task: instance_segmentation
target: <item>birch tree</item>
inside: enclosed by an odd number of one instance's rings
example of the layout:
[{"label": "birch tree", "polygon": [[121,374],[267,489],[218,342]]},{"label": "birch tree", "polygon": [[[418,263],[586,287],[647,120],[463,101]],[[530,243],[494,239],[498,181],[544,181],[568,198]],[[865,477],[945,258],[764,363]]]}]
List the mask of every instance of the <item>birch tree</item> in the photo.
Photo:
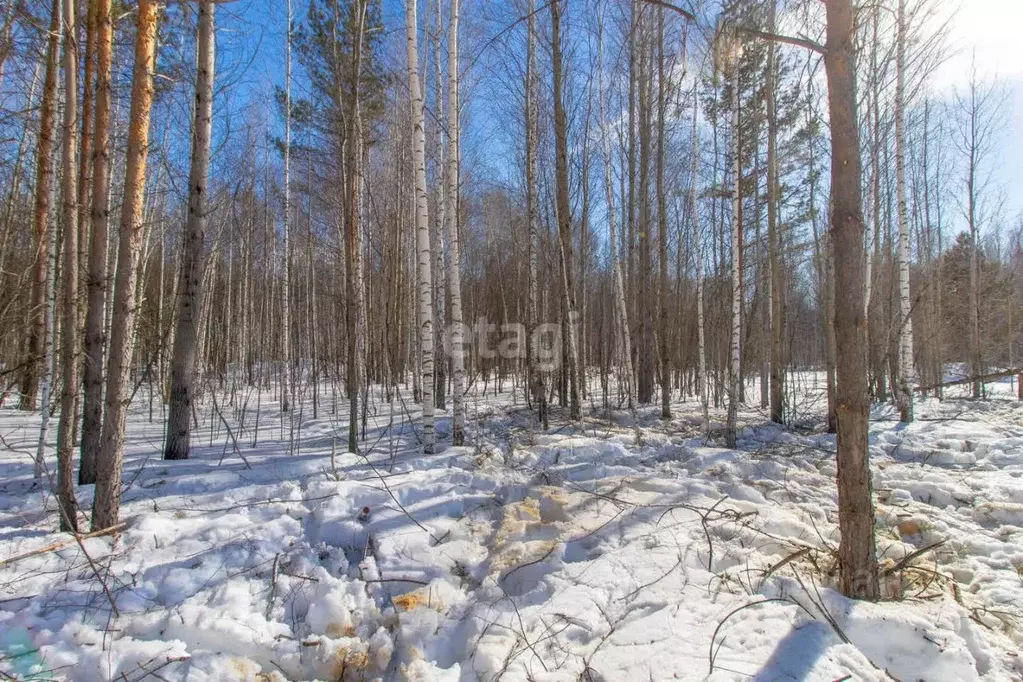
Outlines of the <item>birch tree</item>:
[{"label": "birch tree", "polygon": [[737,413],[740,400],[740,351],[742,308],[741,199],[740,191],[741,173],[740,145],[739,82],[741,47],[737,32],[732,31],[728,37],[726,58],[730,61],[731,71],[731,136],[732,176],[731,199],[732,207],[731,230],[731,332],[728,380],[728,398],[726,432],[726,443],[728,447],[735,447],[737,434]]},{"label": "birch tree", "polygon": [[346,262],[346,291],[348,306],[348,360],[349,426],[348,447],[351,452],[357,452],[358,428],[360,397],[366,381],[364,360],[366,339],[363,260],[361,255],[363,222],[362,206],[363,184],[363,130],[361,106],[361,77],[363,40],[367,3],[363,0],[359,0],[352,6],[354,31],[350,79],[350,104],[348,112],[347,156],[348,180],[346,203],[348,209],[345,238]]},{"label": "birch tree", "polygon": [[[665,154],[665,126],[667,89],[664,50],[664,19],[663,8],[658,8],[658,72],[657,111],[657,141],[656,174],[658,224],[658,258],[659,266],[658,319],[657,326],[661,403],[660,418],[666,420],[671,418],[670,398],[671,388],[670,363],[668,341],[668,294],[667,207],[664,166]],[[686,46],[683,42],[683,60]]]},{"label": "birch tree", "polygon": [[637,218],[635,291],[636,295],[635,314],[636,331],[635,346],[637,350],[636,365],[638,403],[649,404],[653,397],[654,357],[656,353],[653,312],[655,294],[651,289],[651,236],[650,175],[652,119],[652,96],[651,51],[647,24],[643,10],[646,3],[633,1],[633,20],[637,25],[638,53],[634,57],[637,69],[637,114],[639,151],[638,160]]},{"label": "birch tree", "polygon": [[292,17],[291,0],[286,0],[286,23],[284,102],[284,136],[282,149],[283,163],[283,203],[282,242],[283,272],[281,297],[282,309],[282,332],[281,336],[283,368],[281,375],[281,411],[289,414],[289,453],[293,446],[294,432],[294,420],[291,411],[295,395],[291,340],[292,333],[291,312],[291,289],[293,258],[290,236],[291,205],[290,170],[291,124],[291,55]]},{"label": "birch tree", "polygon": [[[57,437],[57,491],[61,530],[77,532],[77,505],[74,492],[74,437],[78,388],[78,264],[78,176],[77,172],[78,110],[78,52],[76,34],[76,13],[74,0],[63,0],[62,32],[63,36],[64,103],[63,148],[63,249],[62,253],[63,299],[63,327],[61,341],[62,386]],[[49,410],[48,405],[43,404],[43,410]]]},{"label": "birch tree", "polygon": [[697,389],[703,412],[704,429],[708,431],[710,426],[709,415],[705,322],[704,283],[702,238],[700,233],[699,212],[697,204],[698,192],[698,179],[697,175],[699,154],[698,137],[698,120],[699,116],[698,93],[698,80],[694,79],[692,92],[693,108],[690,137],[690,159],[689,206],[693,245],[693,255],[696,266],[696,286],[698,361]]},{"label": "birch tree", "polygon": [[212,102],[214,71],[214,19],[215,1],[201,0],[198,7],[197,42],[197,66],[195,84],[195,106],[191,148],[187,218],[184,231],[178,289],[177,324],[171,366],[170,408],[164,450],[164,459],[175,460],[189,458],[192,408],[194,397],[198,338],[201,314],[204,249],[207,214],[208,175],[212,126]]},{"label": "birch tree", "polygon": [[897,25],[897,67],[895,105],[895,138],[897,205],[899,238],[897,252],[899,284],[899,315],[896,322],[898,331],[898,398],[901,420],[905,422],[913,422],[913,341],[911,311],[909,261],[909,228],[907,211],[905,115],[906,99],[906,0],[898,0]]},{"label": "birch tree", "polygon": [[451,354],[453,381],[452,418],[452,445],[464,446],[465,407],[464,403],[465,383],[464,330],[462,311],[459,238],[460,142],[460,119],[458,53],[459,0],[450,0],[450,11],[448,32],[448,140],[449,144],[447,181],[448,277],[451,301]]},{"label": "birch tree", "polygon": [[[53,164],[52,153],[57,91],[57,64],[61,6],[58,0],[53,0],[46,55],[46,71],[40,114],[40,131],[38,140],[35,205],[32,219],[36,250],[33,267],[33,287],[29,313],[31,317],[30,335],[28,346],[29,354],[23,375],[20,408],[34,410],[36,390],[41,393],[41,419],[34,465],[34,477],[38,480],[43,476],[45,467],[45,448],[50,418],[50,397],[54,364],[53,351],[56,261],[56,232],[50,224],[53,187]],[[41,378],[38,372],[38,366],[42,367]]]},{"label": "birch tree", "polygon": [[[777,47],[775,41],[769,41],[766,73],[766,104],[768,124],[767,174],[768,178],[768,239],[770,282],[770,327],[771,337],[770,360],[770,414],[773,422],[784,423],[784,382],[785,372],[782,346],[785,334],[785,310],[783,304],[781,265],[781,244],[779,222],[779,197],[778,160],[777,147],[778,129],[776,97],[778,64],[777,59]],[[775,33],[777,0],[769,0],[767,11],[767,31]]]},{"label": "birch tree", "polygon": [[424,107],[419,77],[416,12],[416,0],[405,0],[406,38],[406,52],[413,125],[413,157],[415,192],[416,241],[418,269],[418,313],[420,332],[420,370],[422,378],[423,454],[433,454],[435,442],[434,425],[434,359],[433,355],[434,339],[432,301],[432,260],[427,202],[425,152]]},{"label": "birch tree", "polygon": [[538,134],[536,51],[535,5],[534,0],[529,0],[527,6],[527,44],[525,98],[525,171],[528,241],[527,252],[528,270],[527,315],[527,381],[532,398],[536,402],[539,421],[546,431],[548,424],[546,390],[539,360],[538,339],[534,338],[538,324],[539,306],[538,259],[539,234],[538,229],[538,203],[536,169],[537,138]]},{"label": "birch tree", "polygon": [[436,22],[434,30],[430,31],[433,51],[434,80],[435,156],[434,160],[435,210],[431,235],[431,247],[434,258],[433,279],[434,297],[433,308],[435,333],[439,339],[435,346],[435,405],[440,410],[444,410],[447,384],[444,335],[446,317],[445,312],[446,280],[444,252],[444,235],[447,228],[447,178],[448,168],[445,162],[445,131],[451,123],[445,119],[444,106],[441,48],[442,22],[442,0],[436,0],[435,11]]}]

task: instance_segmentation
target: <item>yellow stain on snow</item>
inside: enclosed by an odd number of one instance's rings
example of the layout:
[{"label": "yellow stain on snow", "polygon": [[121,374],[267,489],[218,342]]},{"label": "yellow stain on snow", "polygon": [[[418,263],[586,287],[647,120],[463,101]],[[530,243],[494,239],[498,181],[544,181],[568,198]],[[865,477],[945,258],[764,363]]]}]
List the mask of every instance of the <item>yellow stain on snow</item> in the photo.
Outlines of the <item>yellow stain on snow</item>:
[{"label": "yellow stain on snow", "polygon": [[410,611],[419,606],[422,601],[421,596],[414,592],[410,592],[392,598],[392,601],[397,609],[404,611]]},{"label": "yellow stain on snow", "polygon": [[392,602],[397,610],[406,612],[411,611],[421,606],[433,609],[441,613],[445,610],[441,599],[428,587],[424,587],[392,598]]},{"label": "yellow stain on snow", "polygon": [[365,644],[361,644],[363,648],[356,649],[340,648],[336,651],[331,668],[332,674],[330,679],[339,680],[361,680],[365,678],[365,671],[369,668],[370,658],[365,648]]},{"label": "yellow stain on snow", "polygon": [[249,659],[240,657],[230,657],[229,664],[233,673],[231,677],[239,682],[248,682],[252,680],[260,681],[266,679],[272,679],[264,673],[261,673],[259,665]]},{"label": "yellow stain on snow", "polygon": [[537,497],[527,497],[521,501],[504,505],[501,521],[491,543],[490,573],[503,573],[519,566],[541,560],[553,551],[571,529],[558,523],[567,518],[565,511],[570,499],[560,490],[550,486],[544,486],[536,490]]},{"label": "yellow stain on snow", "polygon": [[326,636],[336,640],[344,637],[355,637],[355,625],[332,622],[327,625],[325,632]]}]

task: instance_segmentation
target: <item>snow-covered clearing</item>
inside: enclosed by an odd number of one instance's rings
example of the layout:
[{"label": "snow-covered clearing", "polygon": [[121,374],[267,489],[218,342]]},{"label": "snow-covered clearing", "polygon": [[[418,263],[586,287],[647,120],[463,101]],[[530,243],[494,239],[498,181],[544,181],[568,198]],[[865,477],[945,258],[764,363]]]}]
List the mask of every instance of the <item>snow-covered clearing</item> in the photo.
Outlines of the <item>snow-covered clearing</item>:
[{"label": "snow-covered clearing", "polygon": [[[1023,679],[1023,437],[1023,404],[1011,399],[1007,383],[988,401],[921,401],[917,423],[902,429],[888,410],[875,413],[871,441],[878,512],[877,535],[890,602],[851,603],[830,588],[837,541],[834,438],[818,431],[788,431],[766,424],[763,413],[749,409],[737,450],[704,441],[696,402],[674,404],[675,420],[662,424],[654,411],[592,413],[579,428],[554,411],[550,433],[541,433],[509,392],[470,399],[469,446],[421,457],[405,406],[379,402],[370,418],[366,457],[343,453],[345,415],[329,415],[329,400],[316,421],[306,400],[292,455],[272,393],[261,395],[259,443],[253,447],[256,395],[217,396],[223,419],[203,405],[191,461],[161,462],[161,416],[140,397],[129,419],[123,515],[128,527],[119,536],[94,538],[0,566],[0,678],[11,679],[123,680],[660,680],[669,679],[918,680]],[[0,412],[0,561],[61,541],[53,498],[31,478],[38,419],[4,407]],[[77,490],[83,510],[91,506],[91,486]],[[440,419],[442,442],[451,421]]]}]

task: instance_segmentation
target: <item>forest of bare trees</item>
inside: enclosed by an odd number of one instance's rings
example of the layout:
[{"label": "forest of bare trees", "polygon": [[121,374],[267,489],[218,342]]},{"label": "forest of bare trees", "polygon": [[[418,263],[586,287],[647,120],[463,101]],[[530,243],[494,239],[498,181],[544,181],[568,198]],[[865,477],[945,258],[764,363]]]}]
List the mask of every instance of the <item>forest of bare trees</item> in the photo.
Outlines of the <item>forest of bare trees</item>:
[{"label": "forest of bare trees", "polygon": [[[634,415],[648,405],[669,421],[680,401],[697,405],[707,437],[735,447],[741,406],[758,407],[781,426],[836,432],[842,591],[858,599],[880,597],[867,436],[871,405],[892,403],[903,423],[913,422],[915,399],[941,395],[949,367],[958,365],[981,399],[987,374],[1018,372],[1023,344],[1023,218],[1007,213],[997,167],[1006,96],[993,76],[974,69],[953,92],[938,91],[932,77],[953,52],[941,0],[736,0],[719,4],[672,0],[511,0],[294,0],[260,4],[258,28],[238,3],[203,0],[5,0],[0,5],[0,367],[4,404],[43,414],[35,470],[58,493],[61,530],[106,529],[119,524],[127,406],[143,404],[149,419],[165,423],[164,459],[189,459],[198,411],[249,410],[257,421],[263,392],[279,401],[288,453],[303,419],[333,417],[353,454],[367,446],[367,418],[388,405],[417,410],[416,437],[424,454],[471,443],[466,391],[511,391],[544,431],[618,409]],[[825,404],[801,400],[809,372],[820,372]],[[79,509],[76,491],[95,484],[93,509]],[[56,420],[56,451],[46,447],[50,415]],[[710,421],[711,408],[724,410],[724,424]]]}]

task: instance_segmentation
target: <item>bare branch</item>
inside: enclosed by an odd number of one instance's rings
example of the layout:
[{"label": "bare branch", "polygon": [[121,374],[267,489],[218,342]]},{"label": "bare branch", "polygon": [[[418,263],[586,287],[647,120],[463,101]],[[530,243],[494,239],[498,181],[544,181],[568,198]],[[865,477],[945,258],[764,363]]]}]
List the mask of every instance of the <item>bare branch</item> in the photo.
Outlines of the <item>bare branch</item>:
[{"label": "bare branch", "polygon": [[645,0],[643,2],[676,12],[688,21],[695,22],[696,18],[694,14],[676,5],[670,3],[665,0]]},{"label": "bare branch", "polygon": [[[789,36],[767,32],[752,28],[739,26],[735,29],[741,33],[771,41],[805,48],[824,56],[827,52],[826,48],[822,45],[810,39],[801,37]],[[648,1],[656,1],[654,0],[645,0]]]}]

